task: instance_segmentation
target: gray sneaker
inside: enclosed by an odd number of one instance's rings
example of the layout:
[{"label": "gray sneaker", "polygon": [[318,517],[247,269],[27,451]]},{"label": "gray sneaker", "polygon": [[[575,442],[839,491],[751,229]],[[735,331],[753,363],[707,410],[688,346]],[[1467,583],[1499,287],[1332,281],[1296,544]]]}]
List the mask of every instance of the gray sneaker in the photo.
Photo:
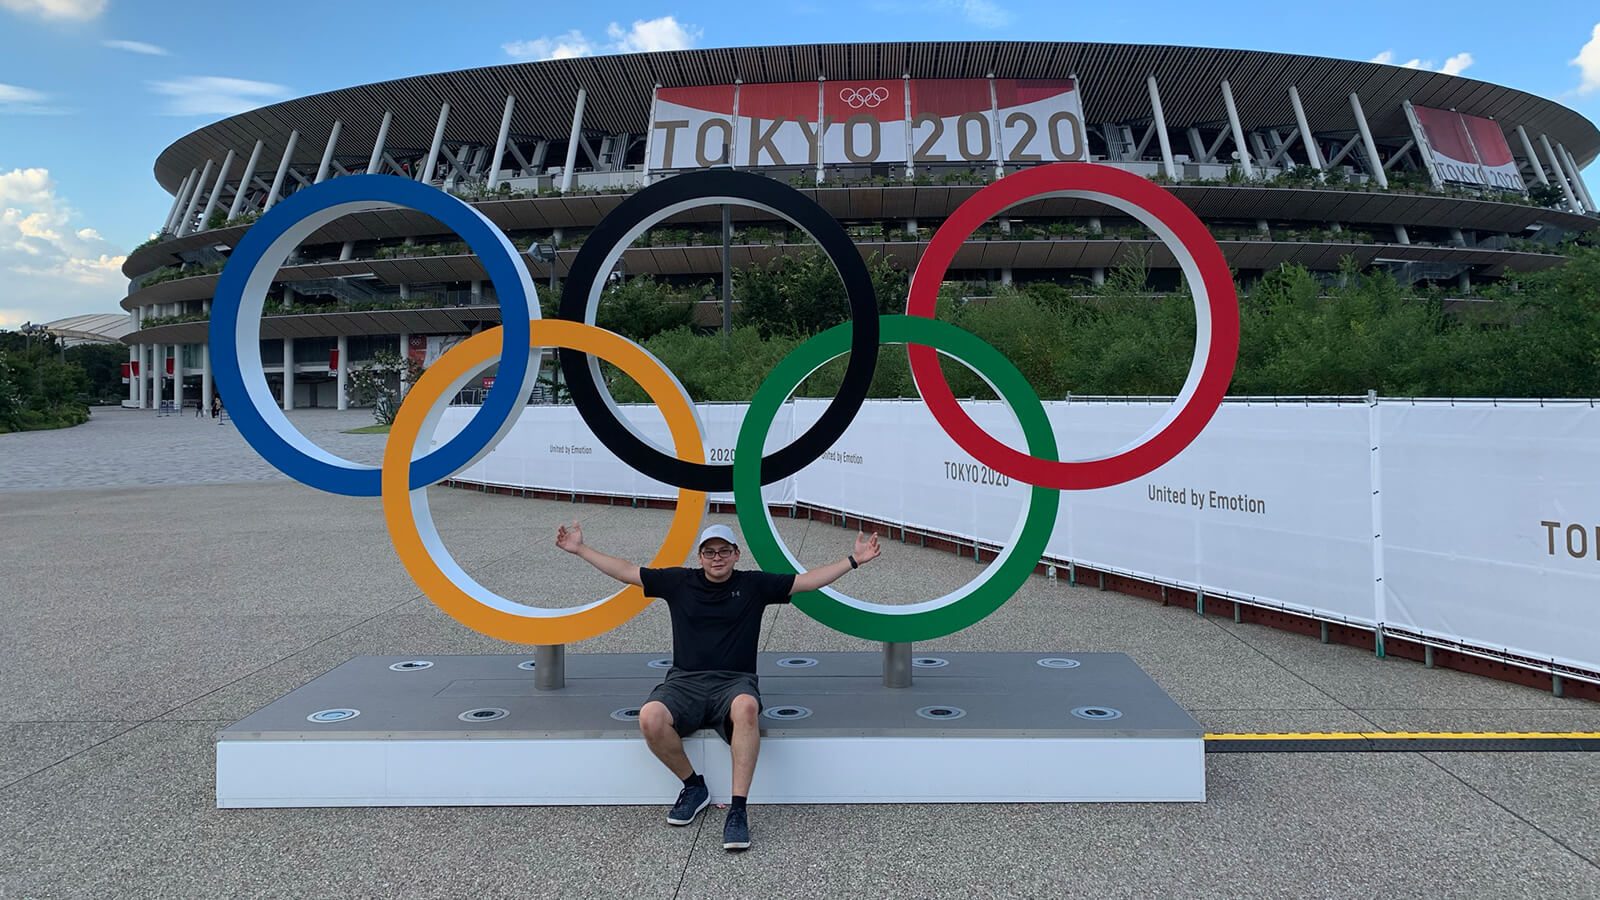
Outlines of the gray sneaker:
[{"label": "gray sneaker", "polygon": [[691,824],[699,813],[709,805],[710,801],[708,786],[702,785],[683,788],[667,817],[668,823],[675,826],[683,826]]}]

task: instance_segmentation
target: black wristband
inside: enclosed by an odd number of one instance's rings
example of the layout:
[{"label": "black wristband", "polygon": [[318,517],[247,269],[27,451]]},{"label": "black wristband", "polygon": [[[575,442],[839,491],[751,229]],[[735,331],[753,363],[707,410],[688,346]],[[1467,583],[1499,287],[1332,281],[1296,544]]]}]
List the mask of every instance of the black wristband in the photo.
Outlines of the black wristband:
[{"label": "black wristband", "polygon": [[847,559],[852,569],[859,568],[859,564],[856,560],[853,555],[848,555]]}]

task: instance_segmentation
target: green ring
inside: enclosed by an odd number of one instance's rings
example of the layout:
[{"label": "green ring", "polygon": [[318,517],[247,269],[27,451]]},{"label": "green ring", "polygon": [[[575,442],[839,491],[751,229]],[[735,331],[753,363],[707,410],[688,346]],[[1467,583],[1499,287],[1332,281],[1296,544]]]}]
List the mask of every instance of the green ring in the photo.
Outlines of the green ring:
[{"label": "green ring", "polygon": [[[816,590],[793,596],[794,605],[810,617],[838,631],[864,639],[887,642],[921,641],[948,635],[980,621],[1002,605],[1025,582],[1044,553],[1058,513],[1059,490],[1034,486],[1021,530],[1010,548],[975,581],[954,592],[944,604],[930,608],[866,603],[839,593],[843,600]],[[736,441],[733,475],[736,508],[746,546],[763,570],[797,574],[798,568],[779,538],[761,493],[759,464],[771,424],[792,391],[819,367],[849,350],[850,324],[844,323],[807,340],[777,365],[753,396]],[[931,347],[971,367],[1010,405],[1019,420],[1031,455],[1045,459],[1057,460],[1055,437],[1040,400],[1022,374],[998,351],[974,335],[948,323],[919,317],[895,315],[881,317],[881,343],[913,343]]]}]

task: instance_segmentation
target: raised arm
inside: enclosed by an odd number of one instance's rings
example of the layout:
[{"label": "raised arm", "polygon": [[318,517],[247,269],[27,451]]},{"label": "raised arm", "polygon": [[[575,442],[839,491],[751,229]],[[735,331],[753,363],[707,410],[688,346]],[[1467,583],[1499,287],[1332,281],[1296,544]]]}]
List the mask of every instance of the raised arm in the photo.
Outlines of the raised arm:
[{"label": "raised arm", "polygon": [[622,583],[637,586],[642,586],[639,566],[629,561],[600,552],[584,543],[580,524],[576,520],[570,524],[558,527],[556,542],[560,549],[578,556],[604,574]]},{"label": "raised arm", "polygon": [[858,532],[852,553],[845,558],[824,566],[818,567],[797,575],[790,593],[794,594],[818,589],[827,586],[856,567],[877,558],[881,552],[876,534],[868,535]]}]

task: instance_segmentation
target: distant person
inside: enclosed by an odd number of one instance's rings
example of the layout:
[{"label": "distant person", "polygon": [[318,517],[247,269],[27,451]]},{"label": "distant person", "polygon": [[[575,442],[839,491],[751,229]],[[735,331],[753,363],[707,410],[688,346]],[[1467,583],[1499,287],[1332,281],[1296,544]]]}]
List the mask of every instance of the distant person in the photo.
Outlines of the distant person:
[{"label": "distant person", "polygon": [[651,751],[684,785],[666,820],[674,826],[689,825],[710,802],[708,788],[684,752],[682,739],[703,727],[714,727],[731,748],[733,774],[732,801],[725,821],[723,848],[741,851],[751,846],[746,804],[758,757],[760,700],[756,667],[760,627],[765,606],[789,602],[792,594],[820,589],[881,554],[877,536],[858,533],[850,556],[798,575],[735,570],[740,554],[737,537],[727,525],[706,527],[697,543],[699,568],[645,568],[586,546],[579,522],[558,528],[557,545],[617,581],[642,587],[647,596],[665,599],[671,616],[673,640],[672,667],[640,710],[639,726]]},{"label": "distant person", "polygon": [[219,418],[222,410],[222,401],[219,393],[214,393],[211,405],[211,414],[212,418]]}]

